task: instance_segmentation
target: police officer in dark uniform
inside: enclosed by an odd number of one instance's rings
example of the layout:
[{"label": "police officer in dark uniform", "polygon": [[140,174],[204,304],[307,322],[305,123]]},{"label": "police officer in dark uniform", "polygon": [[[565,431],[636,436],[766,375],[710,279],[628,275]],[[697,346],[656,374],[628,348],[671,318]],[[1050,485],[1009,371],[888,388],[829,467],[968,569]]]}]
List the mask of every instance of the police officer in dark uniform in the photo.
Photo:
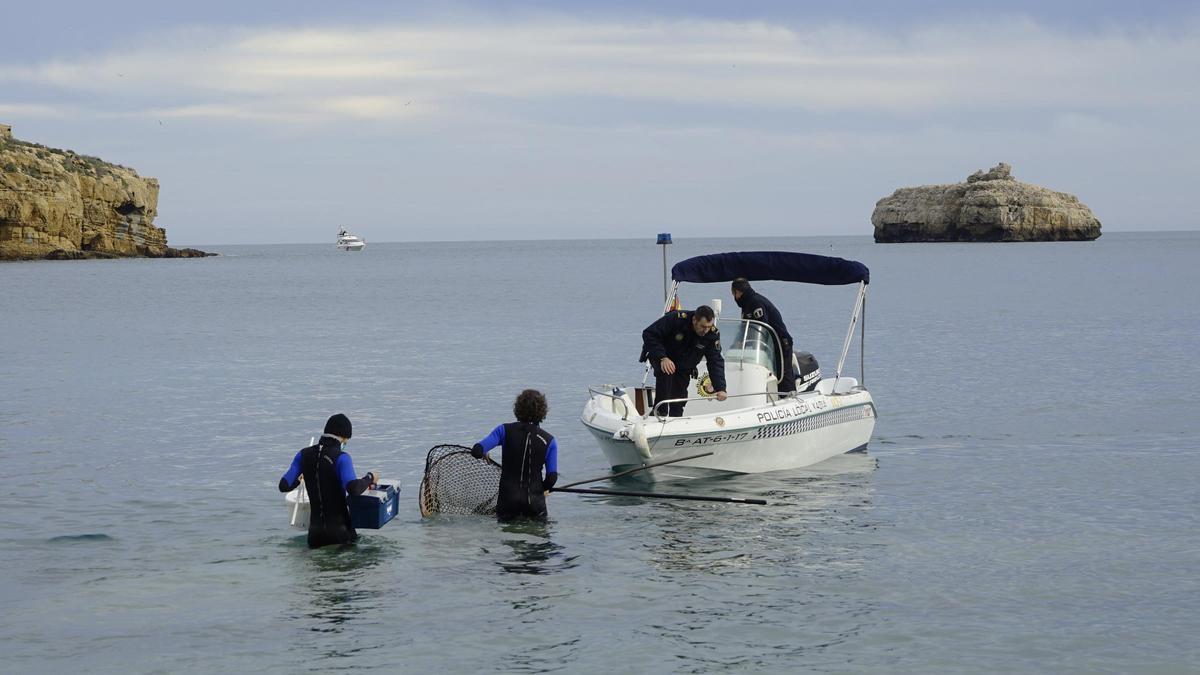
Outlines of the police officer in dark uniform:
[{"label": "police officer in dark uniform", "polygon": [[317,445],[304,448],[296,454],[289,469],[280,479],[279,490],[286,493],[295,489],[303,476],[310,504],[308,543],[310,549],[332,544],[351,544],[357,539],[357,534],[351,523],[347,495],[359,496],[377,481],[371,471],[361,478],[356,478],[350,455],[342,450],[352,434],[352,422],[343,414],[335,414],[329,418]]},{"label": "police officer in dark uniform", "polygon": [[[702,358],[706,361],[713,391],[718,400],[726,400],[726,385],[718,331],[714,324],[715,316],[713,309],[703,304],[693,312],[683,311],[669,312],[642,331],[643,348],[639,361],[650,361],[656,377],[655,403],[670,399],[687,397],[687,387],[694,371]],[[673,402],[665,406],[668,416],[681,417],[685,402]]]},{"label": "police officer in dark uniform", "polygon": [[747,279],[739,278],[732,282],[731,290],[736,303],[742,311],[742,318],[754,320],[765,323],[773,329],[781,342],[780,346],[783,360],[783,374],[777,390],[782,394],[794,393],[796,389],[796,374],[793,366],[792,351],[793,342],[779,311],[767,298],[754,291]]},{"label": "police officer in dark uniform", "polygon": [[[501,473],[497,504],[497,519],[503,522],[521,517],[543,519],[547,516],[545,493],[553,487],[557,480],[557,443],[553,436],[539,427],[549,411],[545,396],[536,390],[526,389],[519,394],[512,406],[517,422],[498,425],[489,435],[473,446],[471,454],[481,460],[488,450],[502,445]],[[543,479],[543,467],[546,472]]]}]

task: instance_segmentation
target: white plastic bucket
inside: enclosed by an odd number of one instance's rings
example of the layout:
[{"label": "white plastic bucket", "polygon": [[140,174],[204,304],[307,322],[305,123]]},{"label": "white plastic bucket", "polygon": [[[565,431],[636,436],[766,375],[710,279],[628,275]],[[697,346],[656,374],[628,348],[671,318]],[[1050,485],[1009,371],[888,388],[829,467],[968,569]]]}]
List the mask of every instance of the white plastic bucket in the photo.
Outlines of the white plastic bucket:
[{"label": "white plastic bucket", "polygon": [[287,507],[291,527],[307,529],[309,524],[310,514],[310,505],[306,489],[303,480],[301,480],[298,487],[285,495],[285,504]]}]

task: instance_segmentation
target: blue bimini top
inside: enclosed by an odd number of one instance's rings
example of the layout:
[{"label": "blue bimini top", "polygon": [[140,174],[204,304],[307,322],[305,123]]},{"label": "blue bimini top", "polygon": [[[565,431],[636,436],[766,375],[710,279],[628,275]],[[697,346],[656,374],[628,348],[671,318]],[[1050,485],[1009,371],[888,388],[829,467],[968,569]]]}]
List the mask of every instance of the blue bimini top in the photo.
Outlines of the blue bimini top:
[{"label": "blue bimini top", "polygon": [[672,269],[672,279],[677,282],[708,283],[731,281],[743,277],[749,281],[772,280],[828,285],[842,285],[858,283],[869,283],[869,269],[861,263],[840,258],[793,252],[777,251],[737,252],[712,254],[690,258],[675,264]]}]

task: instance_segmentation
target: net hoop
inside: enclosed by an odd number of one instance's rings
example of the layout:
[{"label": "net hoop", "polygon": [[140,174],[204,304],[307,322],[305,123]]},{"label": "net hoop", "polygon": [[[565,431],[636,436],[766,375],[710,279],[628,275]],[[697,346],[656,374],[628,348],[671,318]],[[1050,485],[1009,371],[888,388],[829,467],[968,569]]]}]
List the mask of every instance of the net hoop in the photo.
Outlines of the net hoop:
[{"label": "net hoop", "polygon": [[420,510],[423,518],[437,514],[478,515],[495,515],[501,469],[500,465],[486,455],[482,461],[471,456],[471,449],[465,446],[453,444],[444,444],[432,447],[427,455],[424,473],[418,493]]}]

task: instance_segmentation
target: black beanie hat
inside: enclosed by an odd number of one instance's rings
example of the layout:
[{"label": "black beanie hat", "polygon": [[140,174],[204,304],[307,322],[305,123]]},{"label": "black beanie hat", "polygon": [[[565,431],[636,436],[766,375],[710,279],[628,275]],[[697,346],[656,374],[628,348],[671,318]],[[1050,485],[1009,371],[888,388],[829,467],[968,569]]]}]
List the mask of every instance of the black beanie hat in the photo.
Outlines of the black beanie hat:
[{"label": "black beanie hat", "polygon": [[343,414],[339,413],[330,417],[327,422],[324,429],[324,433],[341,437],[347,439],[351,438],[352,432],[352,426],[350,420]]}]

